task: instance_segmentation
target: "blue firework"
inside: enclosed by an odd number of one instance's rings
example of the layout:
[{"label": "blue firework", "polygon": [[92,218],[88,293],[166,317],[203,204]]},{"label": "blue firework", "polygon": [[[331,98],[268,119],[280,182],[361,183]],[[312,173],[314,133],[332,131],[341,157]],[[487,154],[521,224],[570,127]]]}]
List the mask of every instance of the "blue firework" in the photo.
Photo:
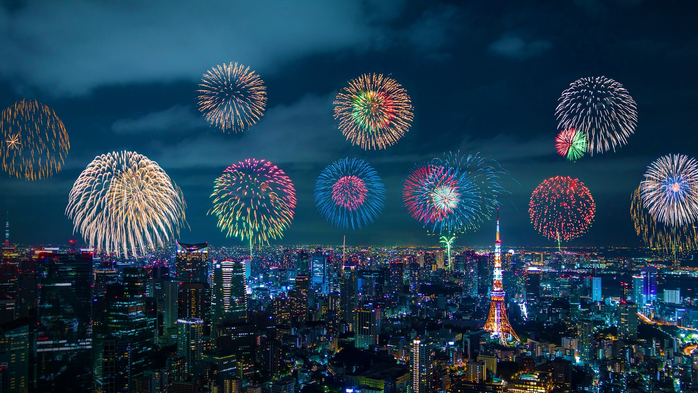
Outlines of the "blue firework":
[{"label": "blue firework", "polygon": [[356,229],[371,224],[384,208],[386,191],[382,181],[375,170],[363,160],[350,158],[345,158],[332,163],[323,170],[316,181],[314,194],[317,208],[322,217],[336,227]]},{"label": "blue firework", "polygon": [[434,164],[442,165],[460,173],[464,176],[470,179],[476,189],[476,193],[479,199],[479,206],[476,211],[473,221],[475,227],[479,223],[490,219],[499,202],[500,195],[508,192],[499,181],[503,178],[510,178],[509,173],[502,168],[496,161],[484,158],[477,153],[474,155],[463,155],[458,152],[450,152],[445,154],[440,158],[433,159]]},{"label": "blue firework", "polygon": [[464,232],[475,228],[480,207],[480,197],[476,185],[466,173],[458,169],[441,165],[436,160],[418,166],[408,175],[403,185],[403,201],[411,216],[423,224],[429,231],[437,233],[449,233]]}]

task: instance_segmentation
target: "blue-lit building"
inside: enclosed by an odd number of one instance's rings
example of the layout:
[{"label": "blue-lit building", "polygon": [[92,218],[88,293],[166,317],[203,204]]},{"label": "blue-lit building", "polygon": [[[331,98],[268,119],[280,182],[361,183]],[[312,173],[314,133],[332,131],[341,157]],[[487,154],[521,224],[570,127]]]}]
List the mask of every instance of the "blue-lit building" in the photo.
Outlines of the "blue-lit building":
[{"label": "blue-lit building", "polygon": [[650,304],[657,301],[657,269],[653,267],[645,267],[641,269],[641,276],[643,280],[643,286],[644,304]]},{"label": "blue-lit building", "polygon": [[602,290],[602,277],[593,277],[592,280],[592,301],[595,302],[599,302],[603,301]]}]

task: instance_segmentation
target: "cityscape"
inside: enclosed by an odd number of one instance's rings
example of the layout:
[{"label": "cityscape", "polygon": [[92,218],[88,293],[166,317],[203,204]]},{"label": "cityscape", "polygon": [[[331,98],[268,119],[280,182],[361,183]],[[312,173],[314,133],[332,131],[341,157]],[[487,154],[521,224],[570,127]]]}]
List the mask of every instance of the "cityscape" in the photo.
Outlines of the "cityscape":
[{"label": "cityscape", "polygon": [[0,214],[5,233],[0,258],[0,393],[58,392],[219,393],[617,393],[698,392],[698,147],[695,143],[698,1],[586,0],[507,2],[468,2],[447,0],[207,1],[6,0],[0,3]]}]

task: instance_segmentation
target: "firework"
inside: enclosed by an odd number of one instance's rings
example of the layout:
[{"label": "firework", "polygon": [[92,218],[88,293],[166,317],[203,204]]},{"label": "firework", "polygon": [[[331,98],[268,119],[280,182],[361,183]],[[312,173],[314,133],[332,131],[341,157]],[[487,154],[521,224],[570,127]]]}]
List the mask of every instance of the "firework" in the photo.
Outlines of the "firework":
[{"label": "firework", "polygon": [[431,163],[416,167],[408,176],[403,185],[403,201],[410,214],[431,231],[445,233],[463,232],[475,228],[476,220],[480,207],[480,195],[478,189],[469,177],[452,168]]},{"label": "firework", "polygon": [[450,152],[445,154],[440,158],[434,159],[431,163],[449,168],[454,172],[466,177],[473,185],[477,189],[476,193],[480,201],[479,208],[473,212],[473,223],[480,223],[491,218],[492,214],[497,206],[500,195],[507,192],[500,182],[503,177],[509,177],[508,172],[503,169],[496,161],[483,158],[478,153],[474,155],[461,155],[460,152]]},{"label": "firework", "polygon": [[156,247],[169,243],[185,222],[185,209],[186,205],[180,190],[157,163],[138,153],[127,151],[109,153],[96,157],[79,176],[70,192],[66,215],[74,221],[74,232],[79,232],[87,243],[99,251],[127,255],[142,255]]},{"label": "firework", "polygon": [[349,86],[342,89],[338,94],[334,103],[335,107],[334,114],[335,119],[339,120],[339,127],[343,134],[352,144],[360,146],[364,149],[383,149],[396,143],[408,130],[413,119],[413,109],[408,95],[403,87],[394,80],[379,74],[364,74],[358,78],[350,81]]},{"label": "firework", "polygon": [[335,226],[354,229],[370,224],[382,212],[385,202],[385,189],[380,178],[374,169],[363,160],[357,159],[344,158],[333,163],[325,168],[317,179],[315,187],[315,201],[321,216]]},{"label": "firework", "polygon": [[677,251],[684,252],[698,249],[698,232],[692,224],[688,224],[677,227],[673,227],[665,225],[655,220],[648,210],[644,208],[641,196],[641,187],[638,187],[633,193],[631,199],[631,207],[630,211],[636,233],[647,246],[661,251],[665,253],[671,253]]},{"label": "firework", "polygon": [[594,218],[595,212],[595,203],[588,188],[580,180],[569,177],[556,176],[548,179],[541,183],[533,192],[530,200],[529,209],[530,217],[535,229],[548,239],[553,239],[559,241],[566,241],[580,236],[589,229]]},{"label": "firework", "polygon": [[266,89],[262,80],[256,73],[249,68],[237,63],[218,65],[205,73],[199,86],[198,108],[203,113],[206,120],[212,125],[224,131],[239,132],[255,124],[262,116],[265,110],[267,98]]},{"label": "firework", "polygon": [[695,222],[698,215],[698,161],[683,155],[667,155],[660,158],[651,164],[644,175],[645,179],[641,183],[641,194],[643,205],[656,220],[664,224],[676,227]]},{"label": "firework", "polygon": [[556,138],[556,149],[559,154],[571,161],[575,161],[583,157],[583,156],[587,150],[588,144],[586,135],[573,128],[569,128],[561,131]]},{"label": "firework", "polygon": [[2,159],[2,170],[7,172],[11,176],[28,180],[35,180],[51,177],[62,169],[64,158],[70,149],[69,138],[64,126],[53,110],[34,100],[22,100],[3,111],[0,117],[0,155]]},{"label": "firework", "polygon": [[558,124],[558,128],[562,130],[573,128],[587,136],[588,142],[588,151],[591,155],[613,150],[626,144],[629,136],[633,134],[637,124],[637,111],[636,104],[625,88],[619,83],[606,77],[591,77],[589,78],[582,78],[574,82],[561,95],[555,114]]},{"label": "firework", "polygon": [[267,245],[271,239],[277,239],[283,237],[283,231],[289,227],[293,218],[296,205],[296,194],[293,184],[288,176],[279,168],[267,160],[247,159],[225,169],[221,177],[215,180],[213,194],[213,208],[208,212],[218,218],[217,226],[229,237],[233,236],[250,242],[250,248],[256,245]]}]

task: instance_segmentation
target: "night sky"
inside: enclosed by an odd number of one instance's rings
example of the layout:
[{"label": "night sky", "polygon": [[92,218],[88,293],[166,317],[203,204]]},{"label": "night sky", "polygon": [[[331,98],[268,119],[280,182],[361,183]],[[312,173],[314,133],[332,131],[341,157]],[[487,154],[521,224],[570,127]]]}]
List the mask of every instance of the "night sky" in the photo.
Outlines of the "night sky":
[{"label": "night sky", "polygon": [[[208,213],[213,182],[227,166],[247,158],[264,158],[280,166],[296,185],[298,204],[293,224],[277,244],[340,244],[345,233],[348,245],[436,245],[438,241],[409,216],[401,201],[401,182],[415,164],[456,150],[495,159],[520,183],[505,183],[511,194],[501,200],[503,246],[554,245],[532,229],[527,210],[531,191],[544,179],[557,175],[577,177],[588,186],[597,204],[597,216],[589,233],[569,243],[574,246],[640,245],[629,217],[630,194],[638,185],[647,166],[659,156],[677,152],[698,158],[698,80],[695,73],[698,62],[698,2],[615,0],[452,2],[420,1],[173,1],[3,1],[0,10],[0,107],[5,108],[22,98],[34,98],[54,109],[70,135],[71,149],[62,172],[50,179],[30,182],[0,174],[0,212],[9,211],[13,243],[65,243],[72,235],[72,222],[63,214],[73,182],[95,156],[112,151],[133,150],[159,163],[182,189],[188,205],[186,213],[189,226],[179,237],[185,242],[209,241],[212,245],[243,245],[237,238],[226,239]],[[554,112],[560,93],[579,77],[606,76],[623,84],[638,104],[638,127],[624,148],[571,163],[555,153],[556,122]],[[413,126],[400,142],[384,151],[365,151],[345,140],[333,118],[332,101],[342,87],[362,73],[388,73],[406,88],[415,109]],[[353,232],[332,227],[319,216],[313,200],[314,181],[325,166],[342,157],[364,158],[378,171],[387,188],[387,208],[372,226]],[[217,64],[239,62],[253,68],[265,81],[268,96],[267,111],[258,125],[232,136],[209,126],[196,109],[197,86],[204,72]],[[456,245],[487,245],[494,242],[493,220],[477,232],[460,235]]]}]

